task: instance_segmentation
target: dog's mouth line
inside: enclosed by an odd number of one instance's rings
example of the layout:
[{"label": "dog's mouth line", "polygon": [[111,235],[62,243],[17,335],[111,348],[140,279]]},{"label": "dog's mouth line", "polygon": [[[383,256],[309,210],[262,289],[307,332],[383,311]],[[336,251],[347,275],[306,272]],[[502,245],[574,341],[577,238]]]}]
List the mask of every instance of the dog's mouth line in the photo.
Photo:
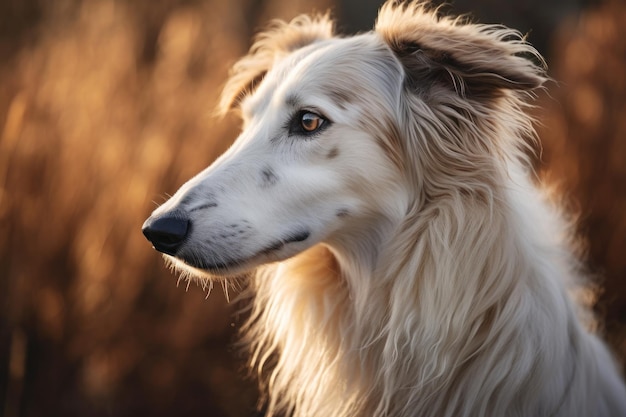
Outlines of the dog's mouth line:
[{"label": "dog's mouth line", "polygon": [[310,233],[307,229],[288,235],[283,238],[278,240],[249,256],[244,258],[235,259],[223,261],[210,261],[204,258],[192,257],[186,258],[175,255],[173,257],[188,266],[211,273],[223,273],[236,268],[242,267],[251,262],[255,259],[271,255],[271,254],[284,248],[287,244],[302,242],[306,240],[310,237]]}]

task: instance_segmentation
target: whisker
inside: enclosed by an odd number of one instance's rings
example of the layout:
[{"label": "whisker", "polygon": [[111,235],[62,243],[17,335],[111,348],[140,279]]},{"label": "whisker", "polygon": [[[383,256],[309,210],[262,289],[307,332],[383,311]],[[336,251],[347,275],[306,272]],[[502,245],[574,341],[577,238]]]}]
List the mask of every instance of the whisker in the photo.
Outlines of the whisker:
[{"label": "whisker", "polygon": [[213,289],[214,281],[212,280],[208,280],[207,288],[208,287],[207,293],[205,299],[208,299]]},{"label": "whisker", "polygon": [[223,280],[222,282],[222,286],[224,294],[228,303],[230,303],[229,289],[229,286],[226,280]]}]

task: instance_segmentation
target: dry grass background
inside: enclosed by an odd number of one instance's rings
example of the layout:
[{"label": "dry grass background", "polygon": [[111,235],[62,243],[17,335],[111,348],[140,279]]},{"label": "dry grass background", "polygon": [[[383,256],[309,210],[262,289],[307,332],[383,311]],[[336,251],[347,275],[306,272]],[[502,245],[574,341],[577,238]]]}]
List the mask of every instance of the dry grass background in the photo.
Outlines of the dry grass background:
[{"label": "dry grass background", "polygon": [[580,232],[587,240],[587,252],[591,270],[595,274],[601,289],[596,310],[604,320],[606,336],[621,357],[622,361],[626,360],[626,3],[618,0],[610,0],[586,10],[581,16],[564,19],[555,32],[550,54],[550,75],[559,83],[550,85],[549,94],[553,97],[543,97],[540,118],[543,124],[538,130],[544,144],[543,175],[567,192],[575,209],[580,215]]},{"label": "dry grass background", "polygon": [[[214,120],[211,113],[229,64],[247,50],[252,32],[271,17],[288,18],[313,8],[310,1],[194,0],[75,0],[43,1],[2,0],[0,26],[0,411],[6,416],[149,416],[194,415],[241,417],[254,415],[255,383],[244,379],[244,362],[230,345],[239,320],[218,290],[208,298],[199,287],[181,288],[140,233],[141,223],[156,205],[225,150],[236,134],[237,120]],[[593,269],[605,276],[598,309],[606,318],[608,336],[622,358],[626,358],[626,56],[626,4],[610,0],[587,10],[578,18],[564,19],[551,44],[551,75],[562,83],[550,87],[551,98],[544,98],[541,134],[545,144],[542,170],[571,190],[582,215],[582,231],[590,238],[589,251]],[[326,10],[331,0],[314,2],[316,10]]]}]

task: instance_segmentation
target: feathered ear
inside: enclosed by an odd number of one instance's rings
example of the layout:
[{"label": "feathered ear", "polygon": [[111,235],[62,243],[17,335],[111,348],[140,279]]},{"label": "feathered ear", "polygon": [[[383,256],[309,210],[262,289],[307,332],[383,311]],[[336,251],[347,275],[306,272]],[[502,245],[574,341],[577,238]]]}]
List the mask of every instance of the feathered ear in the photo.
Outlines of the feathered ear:
[{"label": "feathered ear", "polygon": [[281,21],[274,21],[267,30],[257,36],[248,54],[235,63],[231,71],[230,77],[224,87],[218,107],[219,112],[223,114],[237,106],[244,97],[254,91],[275,62],[289,53],[320,40],[331,38],[333,34],[333,23],[327,14],[313,17],[306,15],[298,16],[288,23]]},{"label": "feathered ear", "polygon": [[396,55],[405,69],[409,88],[426,91],[434,84],[444,85],[455,90],[461,95],[476,98],[485,98],[492,97],[503,90],[531,90],[541,86],[546,79],[543,59],[535,49],[524,41],[519,32],[499,26],[470,24],[460,18],[439,17],[436,10],[429,10],[426,5],[419,2],[409,2],[401,3],[389,1],[382,7],[377,20],[376,29]]}]

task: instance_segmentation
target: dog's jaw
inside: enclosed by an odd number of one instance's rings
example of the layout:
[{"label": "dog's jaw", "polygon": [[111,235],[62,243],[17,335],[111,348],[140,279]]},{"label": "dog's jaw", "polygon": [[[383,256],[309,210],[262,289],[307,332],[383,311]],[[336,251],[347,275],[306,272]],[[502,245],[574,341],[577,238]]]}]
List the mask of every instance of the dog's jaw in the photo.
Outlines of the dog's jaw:
[{"label": "dog's jaw", "polygon": [[248,273],[259,265],[284,259],[301,251],[307,247],[311,234],[309,230],[302,228],[279,239],[263,247],[251,255],[230,258],[226,255],[213,254],[211,257],[206,255],[211,251],[194,251],[199,255],[194,255],[188,251],[173,255],[164,254],[166,258],[174,269],[190,274],[208,278],[215,277],[229,277],[242,275]]}]

